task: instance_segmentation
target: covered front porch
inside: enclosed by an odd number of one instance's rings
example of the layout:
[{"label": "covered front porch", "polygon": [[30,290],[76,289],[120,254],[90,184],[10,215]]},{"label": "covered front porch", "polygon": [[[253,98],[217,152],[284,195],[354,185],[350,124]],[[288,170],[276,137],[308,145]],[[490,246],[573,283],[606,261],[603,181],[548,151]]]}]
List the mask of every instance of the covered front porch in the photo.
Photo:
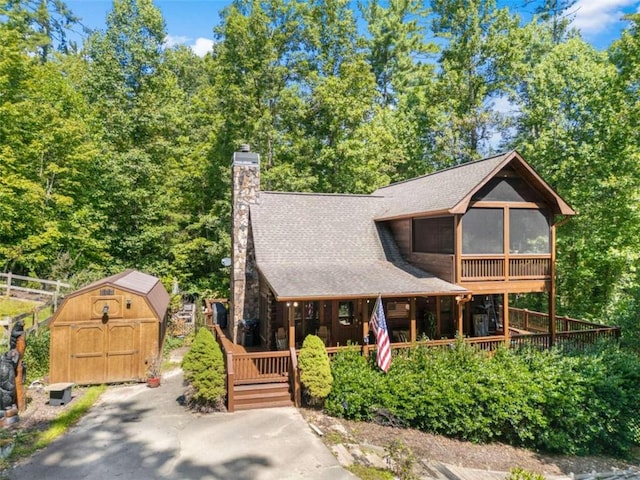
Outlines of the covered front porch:
[{"label": "covered front porch", "polygon": [[[282,307],[288,321],[292,321],[283,348],[274,350],[263,344],[247,348],[232,342],[227,338],[219,325],[209,325],[224,353],[227,376],[227,406],[229,410],[275,406],[280,406],[287,402],[299,406],[301,389],[297,364],[299,349],[295,344],[290,346],[289,339],[298,344],[296,325],[306,325],[305,320],[313,320],[312,316],[306,317],[299,307],[304,306],[305,301],[296,305],[292,302]],[[513,347],[528,345],[544,349],[554,345],[581,348],[603,339],[617,339],[620,335],[620,328],[607,326],[568,317],[556,317],[553,329],[548,314],[517,308],[508,308],[510,327],[481,335],[460,336],[464,342],[486,351],[494,351],[502,345]],[[432,338],[422,335],[425,328],[431,328],[430,316],[426,313],[427,323],[418,319],[419,305],[428,306],[425,312],[431,312],[431,296],[421,300],[408,301],[409,309],[397,299],[388,299],[385,303],[386,314],[390,314],[391,346],[393,352],[424,346],[436,348],[453,345],[455,335],[442,335],[438,338]],[[363,335],[368,327],[368,317],[364,318],[364,312],[370,312],[376,300],[361,300],[359,304],[361,320],[354,320],[358,325],[341,325]],[[438,310],[442,329],[448,300],[435,296],[435,327],[438,332]],[[338,344],[330,335],[326,349],[330,358],[346,347],[348,342]],[[375,354],[375,341],[366,342],[353,340],[363,355]],[[453,302],[463,313],[467,311],[473,316],[473,299],[455,304],[455,296]],[[393,318],[396,307],[409,313],[401,317]],[[296,310],[302,314],[296,324]],[[317,323],[318,332],[323,324]],[[391,325],[398,325],[395,330]],[[468,323],[463,320],[462,326]],[[408,333],[408,338],[402,338]]]}]

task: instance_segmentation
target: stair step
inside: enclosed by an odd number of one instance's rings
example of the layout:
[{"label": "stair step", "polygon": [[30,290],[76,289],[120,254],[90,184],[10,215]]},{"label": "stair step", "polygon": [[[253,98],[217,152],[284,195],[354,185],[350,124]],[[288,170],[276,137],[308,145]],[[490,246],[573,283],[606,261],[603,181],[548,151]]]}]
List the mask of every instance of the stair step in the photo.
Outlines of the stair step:
[{"label": "stair step", "polygon": [[234,386],[234,392],[249,391],[261,391],[270,390],[285,389],[289,390],[289,384],[285,382],[276,382],[274,383],[246,384]]},{"label": "stair step", "polygon": [[278,398],[290,398],[290,394],[288,390],[283,390],[285,391],[264,393],[265,392],[253,392],[245,393],[238,395],[234,395],[235,400],[252,400],[257,399],[255,400]]},{"label": "stair step", "polygon": [[270,408],[292,406],[295,404],[290,400],[286,401],[282,400],[281,401],[263,402],[257,403],[253,403],[245,404],[236,402],[234,407],[236,411],[239,410],[246,410],[253,409]]}]

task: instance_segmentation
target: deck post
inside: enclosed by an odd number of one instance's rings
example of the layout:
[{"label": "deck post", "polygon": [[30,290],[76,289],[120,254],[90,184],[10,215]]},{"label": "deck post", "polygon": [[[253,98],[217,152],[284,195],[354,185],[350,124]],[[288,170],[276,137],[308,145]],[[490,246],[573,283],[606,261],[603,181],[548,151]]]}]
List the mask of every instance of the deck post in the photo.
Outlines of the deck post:
[{"label": "deck post", "polygon": [[234,389],[235,377],[233,365],[233,354],[230,350],[226,352],[227,368],[227,408],[228,412],[234,412],[235,407],[234,394]]},{"label": "deck post", "polygon": [[416,298],[411,296],[410,301],[410,307],[409,311],[410,319],[410,340],[412,344],[416,342],[417,338],[416,339],[417,334],[416,307]]},{"label": "deck post", "polygon": [[362,327],[362,331],[363,345],[367,346],[366,345],[369,336],[368,309],[369,300],[360,300],[361,319]]},{"label": "deck post", "polygon": [[551,238],[550,241],[551,249],[550,274],[550,285],[548,294],[549,326],[550,339],[549,340],[549,347],[553,347],[556,342],[556,304],[555,300],[556,294],[556,280],[555,278],[556,274],[555,270],[556,252],[555,243],[556,245],[556,225],[552,224],[550,231]]},{"label": "deck post", "polygon": [[288,302],[287,305],[288,329],[288,345],[289,349],[295,348],[295,316],[294,318],[295,310],[296,305],[297,307],[297,302]]},{"label": "deck post", "polygon": [[503,328],[504,332],[505,344],[508,348],[510,345],[510,341],[509,318],[509,295],[506,291],[503,295]]}]

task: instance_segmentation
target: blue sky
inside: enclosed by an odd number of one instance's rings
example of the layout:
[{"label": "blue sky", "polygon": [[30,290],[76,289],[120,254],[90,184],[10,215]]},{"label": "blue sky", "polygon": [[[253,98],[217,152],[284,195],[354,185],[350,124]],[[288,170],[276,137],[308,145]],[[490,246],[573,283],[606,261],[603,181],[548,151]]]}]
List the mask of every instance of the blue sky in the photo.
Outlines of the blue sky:
[{"label": "blue sky", "polygon": [[[168,36],[167,44],[187,44],[200,56],[210,49],[213,42],[213,27],[219,23],[219,13],[230,0],[154,0],[155,5],[162,11],[167,27]],[[580,29],[584,38],[598,48],[605,49],[613,39],[618,38],[625,24],[622,20],[623,14],[640,12],[640,0],[579,0],[571,10],[575,13],[574,26]],[[66,3],[77,16],[81,17],[83,25],[95,29],[103,29],[107,13],[111,10],[112,0],[67,0]],[[530,16],[535,6],[522,7],[526,0],[497,0],[500,6],[506,5],[526,18]]]}]

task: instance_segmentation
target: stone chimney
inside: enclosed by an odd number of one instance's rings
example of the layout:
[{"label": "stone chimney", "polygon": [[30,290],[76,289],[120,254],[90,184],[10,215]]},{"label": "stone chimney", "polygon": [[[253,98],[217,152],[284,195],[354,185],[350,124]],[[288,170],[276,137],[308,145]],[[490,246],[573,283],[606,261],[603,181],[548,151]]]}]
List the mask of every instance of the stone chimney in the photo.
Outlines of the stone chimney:
[{"label": "stone chimney", "polygon": [[230,325],[232,340],[237,343],[241,342],[239,335],[239,323],[245,319],[259,319],[259,285],[250,220],[250,205],[257,203],[259,196],[260,176],[259,155],[251,152],[249,145],[242,145],[239,152],[234,153],[232,163],[232,247],[231,298],[230,312],[231,320]]}]

